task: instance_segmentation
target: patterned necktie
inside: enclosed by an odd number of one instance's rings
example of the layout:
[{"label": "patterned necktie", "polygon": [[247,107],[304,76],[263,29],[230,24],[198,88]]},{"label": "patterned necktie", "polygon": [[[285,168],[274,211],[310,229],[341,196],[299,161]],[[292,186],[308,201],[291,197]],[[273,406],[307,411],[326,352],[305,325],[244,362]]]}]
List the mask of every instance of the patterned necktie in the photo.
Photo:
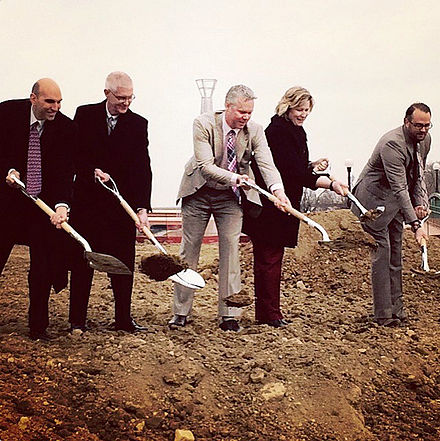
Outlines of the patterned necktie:
[{"label": "patterned necktie", "polygon": [[109,136],[111,134],[115,127],[116,123],[116,118],[112,116],[111,116],[107,118],[108,132]]},{"label": "patterned necktie", "polygon": [[[235,148],[236,134],[234,130],[230,130],[227,135],[227,166],[228,170],[234,173],[237,173],[237,164],[236,153]],[[240,193],[237,186],[232,186],[232,190],[235,195],[239,200],[240,197]]]},{"label": "patterned necktie", "polygon": [[32,196],[36,197],[41,191],[42,180],[41,177],[41,155],[40,140],[39,133],[37,127],[39,123],[35,121],[35,123],[31,125],[29,137],[28,157],[27,166],[27,170],[26,189],[28,193]]},{"label": "patterned necktie", "polygon": [[417,143],[415,148],[414,163],[414,187],[418,182],[418,187],[420,190],[419,198],[420,196],[428,207],[428,193],[424,176],[424,169],[423,162],[421,156],[421,147],[420,143]]}]

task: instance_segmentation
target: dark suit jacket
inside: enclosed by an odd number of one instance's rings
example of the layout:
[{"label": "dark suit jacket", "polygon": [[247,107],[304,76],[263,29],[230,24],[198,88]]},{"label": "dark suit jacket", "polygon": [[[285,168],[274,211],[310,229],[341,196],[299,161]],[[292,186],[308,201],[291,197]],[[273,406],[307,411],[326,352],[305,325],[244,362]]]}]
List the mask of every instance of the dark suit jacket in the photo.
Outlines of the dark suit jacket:
[{"label": "dark suit jacket", "polygon": [[[315,190],[318,177],[313,174],[309,162],[309,156],[306,133],[302,127],[296,125],[282,117],[276,115],[272,117],[271,122],[265,131],[267,139],[275,164],[281,175],[285,191],[293,207],[299,210],[304,186]],[[243,231],[255,240],[267,242],[278,245],[292,247],[296,246],[300,221],[295,216],[289,216],[276,208],[273,203],[263,198],[263,208],[260,215],[256,218],[245,214]],[[257,184],[264,187],[264,182],[256,169],[255,174]]]},{"label": "dark suit jacket", "polygon": [[[31,105],[29,99],[7,101],[0,103],[0,204],[2,211],[0,218],[0,227],[1,235],[8,234],[14,237],[15,243],[32,244],[32,237],[26,237],[26,230],[42,235],[47,243],[47,252],[53,264],[52,282],[56,290],[62,289],[66,282],[65,274],[58,270],[62,260],[62,242],[67,236],[63,231],[57,230],[50,224],[48,216],[39,209],[17,189],[12,188],[6,184],[5,178],[9,170],[13,168],[20,172],[21,179],[25,182],[26,177]],[[53,121],[45,121],[43,132],[40,139],[42,174],[42,189],[39,197],[53,209],[56,203],[64,202],[70,205],[72,192],[73,174],[73,167],[72,154],[77,138],[77,132],[76,125],[59,111]],[[26,228],[30,224],[32,226],[39,225],[35,228]],[[63,274],[60,280],[59,275]]]},{"label": "dark suit jacket", "polygon": [[152,175],[148,150],[147,120],[132,111],[119,115],[116,125],[112,133],[108,136],[107,125],[106,101],[100,103],[82,106],[77,109],[74,119],[79,127],[79,138],[78,149],[75,155],[75,170],[74,197],[72,211],[72,223],[90,242],[94,251],[111,253],[124,260],[125,250],[133,249],[136,229],[133,221],[123,209],[115,197],[94,180],[94,169],[99,168],[110,175],[115,181],[122,196],[133,209],[144,208],[151,211],[151,189]]},{"label": "dark suit jacket", "polygon": [[[53,208],[56,203],[65,202],[70,205],[71,199],[73,170],[72,153],[76,140],[76,128],[72,121],[59,111],[53,121],[45,121],[43,132],[40,139],[42,163],[42,189],[39,197]],[[5,179],[9,170],[13,168],[20,172],[22,181],[26,181],[28,143],[29,139],[31,102],[27,99],[7,101],[0,103],[0,204],[10,204],[25,197],[17,190],[12,188],[5,183]],[[4,215],[15,215],[10,209]]]}]

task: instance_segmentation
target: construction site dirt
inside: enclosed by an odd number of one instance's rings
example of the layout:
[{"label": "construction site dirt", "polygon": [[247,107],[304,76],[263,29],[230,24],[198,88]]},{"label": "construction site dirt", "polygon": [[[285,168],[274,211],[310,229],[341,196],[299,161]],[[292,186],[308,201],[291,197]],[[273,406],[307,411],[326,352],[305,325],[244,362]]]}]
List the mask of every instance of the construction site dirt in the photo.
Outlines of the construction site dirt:
[{"label": "construction site dirt", "polygon": [[[112,292],[106,274],[96,272],[89,307],[89,331],[69,333],[68,312],[69,290],[50,296],[50,333],[54,338],[51,342],[33,341],[28,338],[27,319],[28,297],[27,291],[28,249],[16,245],[0,279],[0,441],[172,441],[178,428],[190,430],[197,441],[293,441],[297,440],[402,441],[415,440],[432,441],[440,439],[440,278],[427,277],[420,271],[421,253],[410,230],[405,230],[403,280],[408,322],[396,328],[379,327],[373,322],[370,274],[370,253],[374,243],[347,209],[309,215],[312,219],[321,224],[339,247],[327,247],[319,244],[320,234],[302,223],[298,248],[285,250],[281,295],[282,310],[290,325],[279,329],[255,324],[253,303],[243,309],[240,333],[219,330],[217,317],[218,251],[216,244],[204,244],[198,270],[206,280],[206,287],[196,293],[191,321],[181,330],[169,330],[166,323],[171,317],[173,286],[171,281],[154,282],[140,272],[136,272],[131,312],[137,322],[148,327],[148,332],[133,334],[112,330],[114,315]],[[253,290],[252,243],[245,243],[241,245],[243,287],[251,295]],[[433,270],[440,270],[439,238],[432,237],[428,244],[429,264]],[[154,245],[137,243],[137,266],[143,257],[157,253]],[[170,253],[178,254],[178,244],[165,245]]]}]

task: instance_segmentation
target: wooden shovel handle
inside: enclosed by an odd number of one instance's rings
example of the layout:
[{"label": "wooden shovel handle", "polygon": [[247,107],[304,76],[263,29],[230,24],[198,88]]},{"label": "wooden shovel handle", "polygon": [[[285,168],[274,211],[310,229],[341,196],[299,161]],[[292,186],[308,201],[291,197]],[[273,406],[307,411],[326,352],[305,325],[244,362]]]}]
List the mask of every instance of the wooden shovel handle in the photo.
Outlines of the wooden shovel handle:
[{"label": "wooden shovel handle", "polygon": [[[149,228],[144,225],[143,227],[142,225],[142,230],[143,232],[147,237],[162,253],[167,254],[167,253],[163,246],[159,243],[154,235]],[[135,212],[127,202],[120,196],[119,195],[119,199],[122,206],[127,213],[128,213],[135,223],[139,223],[139,218]]]},{"label": "wooden shovel handle", "polygon": [[[54,214],[55,214],[55,211],[51,208],[43,201],[38,198],[34,200],[35,204],[38,206],[50,217]],[[72,228],[67,222],[63,222],[62,224],[61,222],[61,226],[67,233],[72,234],[73,229]]]}]

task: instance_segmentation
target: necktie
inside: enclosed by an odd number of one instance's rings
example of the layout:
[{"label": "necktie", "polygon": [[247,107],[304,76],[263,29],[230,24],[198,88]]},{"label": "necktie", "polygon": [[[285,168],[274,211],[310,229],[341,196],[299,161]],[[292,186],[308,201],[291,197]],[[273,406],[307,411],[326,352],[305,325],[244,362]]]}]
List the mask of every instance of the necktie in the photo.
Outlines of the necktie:
[{"label": "necktie", "polygon": [[40,140],[39,133],[37,127],[39,123],[35,121],[35,123],[31,125],[29,137],[28,155],[27,168],[26,189],[28,193],[32,196],[38,196],[41,190],[42,179],[41,178],[41,155]]},{"label": "necktie", "polygon": [[112,116],[111,116],[107,118],[108,132],[109,136],[111,134],[115,127],[116,123],[116,118]]},{"label": "necktie", "polygon": [[424,168],[420,150],[421,150],[420,142],[416,144],[414,159],[414,185],[419,184],[420,191],[420,195],[427,206],[428,203],[428,194],[425,180],[424,179]]},{"label": "necktie", "polygon": [[[234,173],[237,173],[237,164],[236,153],[235,148],[236,134],[234,130],[230,130],[227,135],[227,143],[226,141],[227,147],[227,166],[228,170]],[[240,193],[236,185],[231,188],[233,192],[238,199],[240,198]]]}]

